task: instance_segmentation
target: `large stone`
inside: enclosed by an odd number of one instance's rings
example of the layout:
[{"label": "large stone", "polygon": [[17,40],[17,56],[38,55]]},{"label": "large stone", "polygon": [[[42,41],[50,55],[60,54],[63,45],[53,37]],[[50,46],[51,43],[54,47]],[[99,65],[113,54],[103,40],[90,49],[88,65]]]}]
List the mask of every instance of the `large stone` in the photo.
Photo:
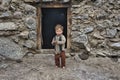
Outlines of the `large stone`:
[{"label": "large stone", "polygon": [[118,43],[114,43],[108,44],[111,48],[120,50],[120,42],[116,42]]},{"label": "large stone", "polygon": [[87,60],[88,59],[90,55],[89,56],[89,52],[85,51],[83,52],[81,53],[83,54],[78,54],[79,58],[83,60]]},{"label": "large stone", "polygon": [[88,39],[87,35],[83,34],[78,36],[77,37],[72,39],[72,42],[81,43],[87,44],[88,43]]},{"label": "large stone", "polygon": [[5,38],[0,38],[0,55],[3,56],[8,59],[17,60],[22,59],[25,54],[24,52],[23,54],[22,48],[13,42],[9,39]]},{"label": "large stone", "polygon": [[28,28],[32,30],[35,30],[36,28],[36,20],[34,18],[30,17],[28,18],[26,18],[25,23]]},{"label": "large stone", "polygon": [[82,49],[86,49],[86,45],[85,47],[84,43],[79,43],[73,42],[71,48],[72,51],[75,52],[79,52],[81,48]]},{"label": "large stone", "polygon": [[36,11],[37,11],[36,7],[26,4],[21,5],[25,8],[25,14],[28,16],[32,16],[36,17]]},{"label": "large stone", "polygon": [[18,28],[18,27],[15,23],[11,22],[3,22],[5,23],[0,23],[0,29],[1,31],[6,30],[17,30]]}]

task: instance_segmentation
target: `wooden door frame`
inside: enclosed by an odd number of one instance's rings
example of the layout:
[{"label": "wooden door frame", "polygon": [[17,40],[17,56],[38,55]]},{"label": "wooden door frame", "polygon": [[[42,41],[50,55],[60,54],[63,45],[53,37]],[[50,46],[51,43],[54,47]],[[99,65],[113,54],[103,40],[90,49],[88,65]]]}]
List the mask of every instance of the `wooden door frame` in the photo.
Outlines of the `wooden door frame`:
[{"label": "wooden door frame", "polygon": [[42,49],[42,43],[41,45],[42,39],[42,16],[41,18],[42,12],[42,8],[67,8],[67,46],[66,51],[69,52],[71,44],[70,41],[71,25],[72,25],[71,12],[71,5],[66,4],[68,5],[64,4],[42,4],[38,7],[37,8],[37,43],[36,41],[37,46],[37,50],[45,51],[49,51],[53,49]]}]

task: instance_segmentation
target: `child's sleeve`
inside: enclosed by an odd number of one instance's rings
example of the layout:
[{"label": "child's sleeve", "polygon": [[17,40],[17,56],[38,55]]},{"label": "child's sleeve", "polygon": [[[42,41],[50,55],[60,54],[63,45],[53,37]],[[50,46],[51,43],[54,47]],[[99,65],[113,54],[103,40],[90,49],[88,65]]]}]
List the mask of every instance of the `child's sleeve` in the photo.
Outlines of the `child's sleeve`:
[{"label": "child's sleeve", "polygon": [[65,36],[62,36],[62,41],[57,41],[58,44],[65,44],[66,40]]},{"label": "child's sleeve", "polygon": [[51,44],[54,45],[55,37],[53,37]]}]

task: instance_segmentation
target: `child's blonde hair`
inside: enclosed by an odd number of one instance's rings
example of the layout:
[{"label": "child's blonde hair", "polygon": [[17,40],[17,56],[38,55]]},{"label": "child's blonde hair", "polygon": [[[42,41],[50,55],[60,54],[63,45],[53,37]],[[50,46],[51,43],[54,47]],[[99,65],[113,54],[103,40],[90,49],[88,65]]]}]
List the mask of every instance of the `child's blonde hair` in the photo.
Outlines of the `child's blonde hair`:
[{"label": "child's blonde hair", "polygon": [[55,27],[55,30],[61,29],[63,32],[63,26],[59,24],[58,23]]}]

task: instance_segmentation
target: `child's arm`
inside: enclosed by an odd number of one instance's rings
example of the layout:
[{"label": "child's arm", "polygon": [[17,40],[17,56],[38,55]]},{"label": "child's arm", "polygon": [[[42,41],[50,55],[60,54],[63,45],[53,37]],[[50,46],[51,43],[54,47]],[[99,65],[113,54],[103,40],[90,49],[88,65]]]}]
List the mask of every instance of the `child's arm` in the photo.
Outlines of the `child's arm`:
[{"label": "child's arm", "polygon": [[55,38],[55,36],[52,40],[51,44],[54,45],[56,44]]},{"label": "child's arm", "polygon": [[62,41],[57,41],[57,44],[65,44],[66,40],[65,36],[62,36]]},{"label": "child's arm", "polygon": [[51,44],[54,45],[54,39],[53,37]]}]

